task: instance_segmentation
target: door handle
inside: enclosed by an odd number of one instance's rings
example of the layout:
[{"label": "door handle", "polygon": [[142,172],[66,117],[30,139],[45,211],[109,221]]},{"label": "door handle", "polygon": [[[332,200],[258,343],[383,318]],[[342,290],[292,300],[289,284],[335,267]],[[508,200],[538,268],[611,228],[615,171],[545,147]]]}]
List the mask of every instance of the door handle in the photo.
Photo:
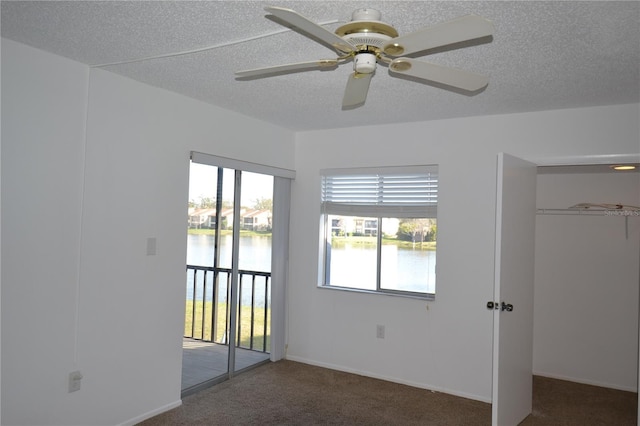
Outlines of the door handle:
[{"label": "door handle", "polygon": [[502,311],[512,312],[513,310],[513,305],[502,302],[501,303],[492,301],[488,301],[486,305],[487,309],[492,310],[496,310],[500,309]]},{"label": "door handle", "polygon": [[513,312],[513,306],[512,304],[508,304],[504,302],[502,302],[501,305],[501,311]]}]

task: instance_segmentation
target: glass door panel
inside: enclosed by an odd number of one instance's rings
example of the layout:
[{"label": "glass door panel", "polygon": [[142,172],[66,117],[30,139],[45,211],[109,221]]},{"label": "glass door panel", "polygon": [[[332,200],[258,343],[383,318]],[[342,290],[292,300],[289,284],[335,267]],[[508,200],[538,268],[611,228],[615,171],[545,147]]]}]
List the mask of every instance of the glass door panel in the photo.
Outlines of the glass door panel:
[{"label": "glass door panel", "polygon": [[182,390],[197,389],[200,385],[217,379],[222,380],[228,375],[229,350],[227,330],[230,312],[227,305],[229,290],[229,275],[219,271],[222,237],[222,216],[218,214],[224,179],[216,167],[196,163],[192,163],[190,169],[190,178],[187,239],[187,271],[185,311],[185,328],[183,342]]},{"label": "glass door panel", "polygon": [[271,306],[271,243],[273,180],[272,176],[234,170],[196,163],[191,163],[190,175],[189,206],[188,221],[187,274],[182,389],[184,395],[229,378],[234,373],[269,359]]},{"label": "glass door panel", "polygon": [[238,371],[265,360],[269,359],[270,330],[272,227],[273,176],[243,171],[241,175],[241,203],[238,266],[240,272],[238,292],[239,306],[237,326],[237,346],[234,371]]}]

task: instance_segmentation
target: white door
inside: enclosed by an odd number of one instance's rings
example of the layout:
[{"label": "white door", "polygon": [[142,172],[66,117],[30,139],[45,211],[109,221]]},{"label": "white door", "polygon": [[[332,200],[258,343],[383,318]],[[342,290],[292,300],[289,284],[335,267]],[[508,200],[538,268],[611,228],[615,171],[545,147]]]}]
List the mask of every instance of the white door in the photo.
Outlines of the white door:
[{"label": "white door", "polygon": [[498,155],[497,186],[495,266],[494,301],[493,360],[492,420],[493,426],[515,426],[531,413],[532,403],[533,314],[534,251],[535,216],[536,212],[536,165],[503,153]]}]

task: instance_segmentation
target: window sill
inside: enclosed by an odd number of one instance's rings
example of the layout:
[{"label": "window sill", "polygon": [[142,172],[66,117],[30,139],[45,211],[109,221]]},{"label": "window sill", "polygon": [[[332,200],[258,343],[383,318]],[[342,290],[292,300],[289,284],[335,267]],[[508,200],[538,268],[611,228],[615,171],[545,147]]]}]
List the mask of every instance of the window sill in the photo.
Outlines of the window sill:
[{"label": "window sill", "polygon": [[394,291],[378,291],[345,287],[325,285],[318,285],[317,288],[330,290],[352,292],[357,293],[361,293],[384,296],[400,297],[405,298],[422,300],[429,301],[435,301],[435,294],[428,293],[424,294],[404,292]]}]

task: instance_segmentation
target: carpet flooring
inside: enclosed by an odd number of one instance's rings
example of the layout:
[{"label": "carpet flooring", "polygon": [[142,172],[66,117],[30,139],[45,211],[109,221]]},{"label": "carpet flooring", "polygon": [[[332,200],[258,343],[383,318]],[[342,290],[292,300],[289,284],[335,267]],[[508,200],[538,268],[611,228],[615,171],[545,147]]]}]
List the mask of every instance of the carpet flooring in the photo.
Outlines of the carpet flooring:
[{"label": "carpet flooring", "polygon": [[[491,404],[422,389],[290,361],[265,364],[225,382],[185,398],[182,406],[142,422],[139,426],[186,425],[415,425],[470,426],[491,424]],[[637,394],[535,376],[534,381],[533,413],[522,422],[521,426],[569,426],[608,425],[617,426],[636,425],[637,413]]]}]

